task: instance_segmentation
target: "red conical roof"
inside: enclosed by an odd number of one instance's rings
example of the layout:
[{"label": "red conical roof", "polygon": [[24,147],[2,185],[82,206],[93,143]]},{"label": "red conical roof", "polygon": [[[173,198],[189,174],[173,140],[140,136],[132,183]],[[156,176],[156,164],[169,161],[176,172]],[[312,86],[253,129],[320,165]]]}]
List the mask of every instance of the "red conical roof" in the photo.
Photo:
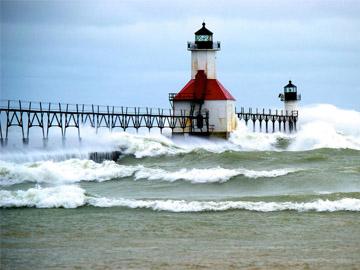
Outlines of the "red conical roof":
[{"label": "red conical roof", "polygon": [[179,93],[175,96],[174,101],[189,100],[236,100],[229,92],[218,80],[214,79],[207,79],[206,75],[203,70],[199,70],[195,77],[195,79],[191,79]]}]

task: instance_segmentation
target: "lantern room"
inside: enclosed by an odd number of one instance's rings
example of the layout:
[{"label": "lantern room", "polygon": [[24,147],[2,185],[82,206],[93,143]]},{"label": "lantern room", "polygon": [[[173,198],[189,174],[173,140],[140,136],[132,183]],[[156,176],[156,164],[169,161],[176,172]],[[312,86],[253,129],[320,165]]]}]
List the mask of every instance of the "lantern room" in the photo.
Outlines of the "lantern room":
[{"label": "lantern room", "polygon": [[205,22],[202,23],[202,28],[195,32],[195,44],[198,46],[195,46],[199,49],[212,49],[213,41],[213,33],[205,27]]},{"label": "lantern room", "polygon": [[288,84],[285,86],[284,87],[284,92],[279,94],[279,98],[284,102],[284,107],[286,112],[288,113],[292,113],[293,111],[297,111],[297,104],[301,99],[301,95],[298,95],[297,92],[297,86],[294,85],[291,80],[290,80]]}]

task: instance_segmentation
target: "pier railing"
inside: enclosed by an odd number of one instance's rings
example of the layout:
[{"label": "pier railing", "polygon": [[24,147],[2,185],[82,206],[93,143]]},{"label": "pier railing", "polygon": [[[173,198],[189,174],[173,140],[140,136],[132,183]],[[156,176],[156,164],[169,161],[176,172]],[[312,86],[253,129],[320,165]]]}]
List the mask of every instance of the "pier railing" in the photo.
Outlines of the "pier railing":
[{"label": "pier railing", "polygon": [[287,131],[291,132],[296,131],[297,127],[298,115],[298,111],[292,111],[274,110],[268,109],[270,110],[261,109],[263,110],[248,108],[250,109],[246,110],[242,106],[239,112],[236,113],[239,119],[245,121],[246,126],[250,120],[253,125],[253,131],[257,130],[256,129],[256,124],[258,124],[259,129],[260,133],[262,131],[265,123],[265,132],[268,133],[271,127],[272,132],[278,131],[283,132],[287,132]]},{"label": "pier railing", "polygon": [[2,143],[8,140],[10,127],[20,127],[22,134],[22,139],[26,144],[29,140],[29,133],[31,128],[36,127],[41,128],[43,139],[47,140],[49,136],[49,129],[56,127],[60,129],[64,139],[68,128],[76,128],[80,139],[80,130],[82,126],[89,126],[95,128],[97,132],[99,128],[106,128],[111,131],[116,128],[126,130],[133,127],[137,131],[141,128],[145,128],[149,129],[155,128],[159,128],[161,133],[164,128],[175,129],[181,129],[185,134],[187,132],[204,134],[209,133],[209,114],[205,112],[200,116],[202,117],[190,115],[188,111],[168,109],[144,107],[109,106],[89,104],[79,104],[57,103],[25,101],[17,100],[0,100],[0,139]]},{"label": "pier railing", "polygon": [[[0,140],[2,144],[7,142],[9,135],[9,129],[12,127],[19,127],[21,131],[23,142],[27,143],[29,140],[30,131],[33,127],[37,127],[41,129],[43,139],[47,140],[49,137],[49,132],[51,128],[59,128],[64,139],[68,128],[75,128],[80,139],[80,131],[82,126],[89,126],[96,129],[96,133],[99,128],[106,128],[111,131],[117,128],[119,128],[125,131],[131,127],[137,131],[141,128],[146,128],[150,131],[153,128],[157,128],[161,131],[166,128],[179,132],[205,135],[211,133],[212,127],[209,123],[209,112],[204,112],[193,116],[189,111],[157,108],[143,107],[108,106],[100,105],[39,102],[15,100],[0,100]],[[258,125],[258,131],[273,132],[277,131],[284,132],[292,132],[297,130],[298,111],[268,110],[254,110],[250,107],[247,111],[242,107],[236,114],[241,121],[245,121],[246,125],[251,122],[255,132]]]}]

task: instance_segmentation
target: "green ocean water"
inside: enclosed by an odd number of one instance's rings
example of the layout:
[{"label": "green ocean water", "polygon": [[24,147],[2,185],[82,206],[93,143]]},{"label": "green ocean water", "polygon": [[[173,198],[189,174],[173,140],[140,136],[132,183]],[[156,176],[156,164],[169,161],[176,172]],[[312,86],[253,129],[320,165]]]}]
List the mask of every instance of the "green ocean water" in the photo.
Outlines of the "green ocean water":
[{"label": "green ocean water", "polygon": [[[20,164],[3,163],[0,171],[3,181],[1,200],[1,263],[2,269],[240,269],[359,269],[360,259],[360,151],[348,149],[325,149],[291,152],[262,151],[242,152],[227,151],[218,153],[198,149],[187,153],[138,158],[126,154],[115,163],[110,161],[99,163],[84,159],[70,159],[59,161],[39,161]],[[58,176],[58,171],[67,170],[73,165],[77,178],[73,181],[61,179],[56,185],[51,177]],[[128,176],[121,175],[122,170],[142,166]],[[43,182],[32,180],[30,175],[44,173]],[[20,177],[24,177],[14,185],[4,182]],[[224,175],[235,170],[241,171],[227,179]],[[92,173],[92,177],[85,181],[80,179]],[[277,172],[268,176],[265,172]],[[70,189],[59,191],[59,187]],[[81,176],[80,170],[87,171]],[[27,194],[19,194],[19,189]],[[105,177],[100,171],[104,168]]]},{"label": "green ocean water", "polygon": [[[227,141],[212,139],[208,140],[188,137],[172,139],[155,134],[138,135],[120,132],[85,137],[80,145],[50,145],[45,149],[32,144],[25,148],[12,144],[0,150],[0,203],[1,269],[360,269],[360,113],[341,110],[331,106],[321,106],[303,111],[301,127],[296,134],[269,134],[253,133],[241,127]],[[89,153],[95,151],[104,152],[118,150],[122,154],[117,161],[89,159]],[[323,111],[334,112],[332,119],[320,119]],[[342,119],[352,119],[346,124],[335,117],[342,114]],[[314,111],[320,118],[313,120]]]},{"label": "green ocean water", "polygon": [[2,220],[1,242],[2,250],[2,269],[200,269],[204,268],[217,269],[358,269],[359,265],[360,240],[359,217],[358,213],[350,212],[315,213],[278,212],[274,213],[239,211],[192,213],[178,213],[158,212],[142,209],[132,210],[120,208],[103,208],[84,207],[79,209],[31,209],[1,210]]}]

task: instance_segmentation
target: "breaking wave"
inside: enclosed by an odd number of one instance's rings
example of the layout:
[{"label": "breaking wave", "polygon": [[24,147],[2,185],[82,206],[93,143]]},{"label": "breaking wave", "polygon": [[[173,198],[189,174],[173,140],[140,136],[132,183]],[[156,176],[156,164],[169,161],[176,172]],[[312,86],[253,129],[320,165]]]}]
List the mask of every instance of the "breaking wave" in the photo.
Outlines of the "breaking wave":
[{"label": "breaking wave", "polygon": [[244,150],[258,150],[281,151],[285,150],[294,151],[303,151],[323,148],[348,149],[360,150],[360,112],[349,110],[340,109],[332,105],[326,104],[320,104],[318,105],[308,106],[300,109],[299,113],[298,132],[293,134],[275,133],[268,134],[262,133],[253,133],[245,126],[243,122],[239,122],[238,129],[232,133],[229,141],[233,144]]},{"label": "breaking wave", "polygon": [[142,208],[158,211],[181,212],[225,211],[230,210],[243,210],[263,212],[284,211],[290,210],[300,212],[310,211],[323,212],[346,211],[360,211],[360,199],[352,198],[344,198],[336,200],[320,199],[307,202],[291,202],[293,201],[279,202],[251,201],[197,201],[175,200],[157,200],[127,199],[123,198],[117,199],[103,198],[99,198],[87,195],[84,189],[73,185],[61,186],[44,188],[38,187],[29,189],[25,191],[20,190],[14,191],[0,190],[0,204],[1,208],[20,207],[53,208],[75,208],[83,206],[106,207]]},{"label": "breaking wave", "polygon": [[320,199],[310,202],[266,202],[260,201],[256,202],[248,201],[196,201],[174,200],[152,200],[112,199],[102,198],[98,199],[94,198],[89,200],[89,204],[98,207],[109,207],[118,206],[132,208],[148,208],[153,210],[175,212],[192,212],[215,211],[238,210],[245,210],[263,212],[283,211],[290,210],[301,212],[308,211],[326,212],[343,211],[360,211],[360,200],[352,198],[345,198],[333,201]]},{"label": "breaking wave", "polygon": [[0,190],[0,205],[5,208],[12,207],[25,207],[48,208],[56,208],[60,207],[67,208],[76,208],[85,205],[86,201],[85,190],[77,186],[71,185],[65,185],[59,186],[46,188],[38,187],[29,189],[25,191],[21,190],[15,191]]},{"label": "breaking wave", "polygon": [[148,168],[141,165],[132,166],[120,165],[113,161],[104,161],[100,164],[90,160],[71,159],[63,161],[44,161],[31,163],[19,164],[11,163],[0,161],[0,185],[4,186],[17,184],[25,182],[60,184],[65,184],[74,183],[82,181],[93,181],[100,182],[133,176],[137,180],[143,179],[152,180],[160,180],[172,182],[179,180],[188,181],[192,183],[206,183],[225,182],[233,177],[241,175],[248,178],[268,178],[282,176],[299,171],[302,169],[288,168],[269,170],[252,170],[240,168],[236,169],[226,169],[221,167],[198,169],[197,168],[189,169],[184,168],[177,171],[169,171],[162,169]]},{"label": "breaking wave", "polygon": [[0,185],[11,185],[26,182],[60,184],[73,183],[81,181],[96,181],[100,182],[117,178],[121,178],[130,176],[142,166],[126,166],[120,165],[112,161],[105,161],[101,163],[97,163],[91,160],[70,159],[64,161],[56,162],[51,160],[20,164],[11,163],[0,161]]},{"label": "breaking wave", "polygon": [[204,169],[182,169],[178,171],[173,172],[169,172],[161,169],[148,169],[140,170],[135,173],[135,179],[161,180],[173,182],[179,180],[183,180],[188,181],[192,183],[221,183],[227,181],[233,177],[237,176],[242,175],[248,178],[270,178],[282,176],[286,175],[290,173],[299,171],[302,169],[278,169],[266,171],[264,170],[258,171],[254,170],[240,169],[227,169],[219,167],[214,168]]}]

